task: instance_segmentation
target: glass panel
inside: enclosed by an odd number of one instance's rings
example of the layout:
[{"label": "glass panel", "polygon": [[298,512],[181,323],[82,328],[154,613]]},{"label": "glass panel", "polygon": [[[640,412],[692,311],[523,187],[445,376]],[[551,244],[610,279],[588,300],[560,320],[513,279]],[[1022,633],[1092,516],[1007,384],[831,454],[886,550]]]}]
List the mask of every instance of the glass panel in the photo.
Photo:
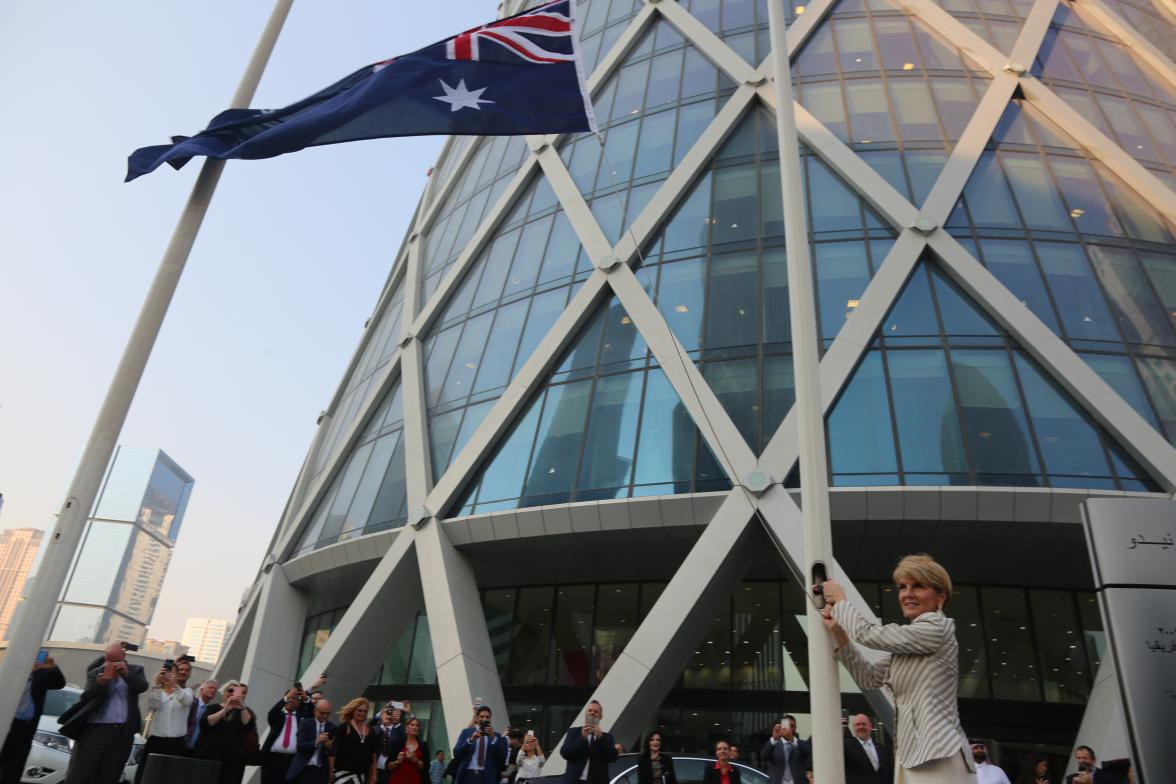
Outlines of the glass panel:
[{"label": "glass panel", "polygon": [[889,398],[884,377],[880,352],[872,351],[867,353],[828,418],[828,435],[831,469],[834,476],[834,484],[845,484],[838,481],[838,474],[881,474],[897,472],[897,467],[893,437],[890,421]]},{"label": "glass panel", "polygon": [[[586,434],[584,457],[577,486],[581,490],[596,490],[592,498],[622,497],[627,494],[632,466],[643,377],[642,373],[626,373],[600,379],[592,401]],[[598,492],[607,488],[610,492]]]},{"label": "glass panel", "polygon": [[1040,678],[1037,667],[1032,631],[1033,621],[1029,615],[1023,590],[1018,588],[982,587],[981,591],[982,603],[985,615],[985,630],[990,642],[993,696],[997,699],[1037,701],[1041,699]]},{"label": "glass panel", "polygon": [[1093,675],[1088,664],[1082,638],[1082,630],[1076,613],[1073,593],[1066,591],[1033,589],[1029,592],[1035,636],[1040,659],[1040,668],[1047,702],[1056,702],[1085,704],[1089,696],[1089,685]]},{"label": "glass panel", "polygon": [[1069,398],[1034,362],[1017,352],[1014,357],[1046,470],[1051,474],[1079,476],[1108,477],[1112,475],[1098,435],[1093,426]]},{"label": "glass panel", "polygon": [[580,450],[586,422],[586,414],[593,383],[589,380],[551,387],[547,393],[544,411],[538,428],[533,460],[523,491],[526,505],[535,505],[567,502],[574,486],[576,469],[580,456]]},{"label": "glass panel", "polygon": [[518,685],[540,685],[548,682],[546,676],[548,656],[553,622],[552,615],[554,589],[550,586],[519,588],[517,610],[514,618],[509,673],[509,682]]},{"label": "glass panel", "polygon": [[964,423],[966,439],[975,469],[985,484],[1004,483],[1004,479],[1015,484],[1037,484],[1038,465],[1021,402],[1006,354],[1002,351],[955,350],[951,354]]},{"label": "glass panel", "polygon": [[581,586],[562,586],[556,590],[557,604],[554,622],[555,631],[549,671],[551,676],[549,683],[573,686],[589,686],[591,643],[591,633],[594,605],[594,585]]},{"label": "glass panel", "polygon": [[895,417],[904,472],[967,474],[968,468],[957,410],[948,375],[946,360],[942,350],[889,351],[888,366],[894,401]]},{"label": "glass panel", "polygon": [[1158,358],[1140,357],[1136,361],[1145,385],[1167,434],[1170,442],[1176,443],[1176,361]]},{"label": "glass panel", "polygon": [[1062,305],[1059,310],[1067,336],[1089,340],[1117,340],[1119,336],[1100,287],[1080,246],[1060,243],[1037,243],[1036,248],[1052,292],[1056,301]]},{"label": "glass panel", "polygon": [[673,483],[673,492],[689,492],[693,469],[693,458],[695,446],[695,427],[673,388],[660,370],[650,370],[645,391],[638,448],[633,481],[636,486]]},{"label": "glass panel", "polygon": [[599,585],[595,620],[593,628],[591,683],[600,683],[616,661],[636,630],[638,605],[638,585],[634,583],[620,584],[603,584]]}]

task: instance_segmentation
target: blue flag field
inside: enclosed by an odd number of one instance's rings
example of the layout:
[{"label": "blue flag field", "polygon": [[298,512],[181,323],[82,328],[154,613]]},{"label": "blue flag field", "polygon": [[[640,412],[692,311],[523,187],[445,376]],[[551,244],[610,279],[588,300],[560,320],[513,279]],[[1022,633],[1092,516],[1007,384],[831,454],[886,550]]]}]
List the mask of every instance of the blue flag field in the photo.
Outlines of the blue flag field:
[{"label": "blue flag field", "polygon": [[596,125],[579,58],[574,0],[557,0],[514,16],[478,27],[404,56],[366,66],[321,91],[290,106],[278,110],[230,109],[215,116],[206,129],[191,137],[173,137],[173,144],[139,148],[128,159],[128,182],[166,163],[179,170],[193,156],[223,159],[264,159],[314,146],[386,137],[424,135],[513,135],[596,131]]}]

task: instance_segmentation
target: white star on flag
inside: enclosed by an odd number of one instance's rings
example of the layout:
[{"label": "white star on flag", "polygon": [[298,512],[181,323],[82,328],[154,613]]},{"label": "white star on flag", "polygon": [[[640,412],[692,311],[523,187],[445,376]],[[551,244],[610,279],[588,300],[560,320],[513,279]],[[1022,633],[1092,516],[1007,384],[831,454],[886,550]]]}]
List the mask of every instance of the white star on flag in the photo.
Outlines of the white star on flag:
[{"label": "white star on flag", "polygon": [[468,90],[462,78],[456,88],[450,86],[442,80],[439,81],[445,93],[445,96],[434,96],[434,99],[450,104],[450,111],[455,112],[464,108],[472,108],[480,111],[479,103],[494,103],[494,101],[487,100],[480,97],[487,88],[484,87],[476,90]]}]

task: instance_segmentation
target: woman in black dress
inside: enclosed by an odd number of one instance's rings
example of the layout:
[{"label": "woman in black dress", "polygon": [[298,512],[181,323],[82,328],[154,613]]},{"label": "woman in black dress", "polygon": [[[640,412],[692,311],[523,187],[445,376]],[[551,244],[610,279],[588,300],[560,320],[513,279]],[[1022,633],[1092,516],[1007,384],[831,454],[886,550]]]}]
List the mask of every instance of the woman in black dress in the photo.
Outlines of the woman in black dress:
[{"label": "woman in black dress", "polygon": [[[340,712],[340,721],[334,732],[334,763],[335,781],[360,784],[375,780],[376,755],[379,749],[378,735],[367,722],[368,701],[361,697],[352,700],[345,705]],[[347,780],[343,774],[349,774],[355,778]]]},{"label": "woman in black dress", "polygon": [[638,784],[678,784],[673,766],[673,760],[671,756],[661,751],[662,741],[660,733],[655,730],[646,736],[637,764]]},{"label": "woman in black dress", "polygon": [[249,687],[231,680],[223,689],[221,703],[209,705],[200,720],[201,729],[193,756],[221,763],[217,784],[238,784],[242,779],[246,765],[257,751],[257,735],[255,714],[243,703]]}]

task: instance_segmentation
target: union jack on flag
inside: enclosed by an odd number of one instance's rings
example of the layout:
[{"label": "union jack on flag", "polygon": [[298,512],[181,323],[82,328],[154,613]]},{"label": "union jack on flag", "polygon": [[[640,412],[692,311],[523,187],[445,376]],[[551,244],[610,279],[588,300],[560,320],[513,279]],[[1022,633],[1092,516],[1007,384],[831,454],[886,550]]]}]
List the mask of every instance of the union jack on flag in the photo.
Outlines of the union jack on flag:
[{"label": "union jack on flag", "polygon": [[370,64],[311,96],[279,110],[230,109],[214,117],[206,129],[191,137],[175,136],[172,144],[139,148],[128,158],[128,182],[166,163],[178,169],[194,156],[222,159],[266,159],[309,147],[384,137],[439,134],[466,135],[521,135],[597,131],[593,109],[583,76],[576,35],[575,0],[556,0],[516,15],[482,25],[406,55]]},{"label": "union jack on flag", "polygon": [[533,63],[550,63],[571,62],[575,61],[572,16],[556,6],[575,6],[570,2],[552,3],[510,18],[490,23],[464,32],[446,42],[446,56],[452,60],[488,60],[505,62],[513,58],[521,58]]}]

